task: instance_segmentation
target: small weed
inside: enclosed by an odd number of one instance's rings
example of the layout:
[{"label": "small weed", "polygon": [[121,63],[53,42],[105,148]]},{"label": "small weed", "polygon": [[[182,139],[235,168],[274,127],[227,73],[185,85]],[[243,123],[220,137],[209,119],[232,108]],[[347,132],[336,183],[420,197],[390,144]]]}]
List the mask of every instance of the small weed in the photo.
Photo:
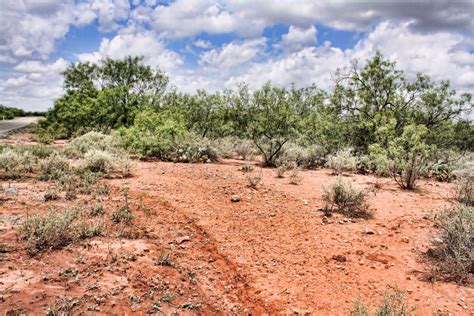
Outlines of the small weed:
[{"label": "small weed", "polygon": [[124,205],[118,209],[115,210],[112,214],[112,221],[117,224],[122,222],[128,225],[132,223],[134,217],[133,216],[130,208],[129,197],[129,189],[124,187],[123,191],[124,201]]},{"label": "small weed", "polygon": [[52,190],[50,191],[49,191],[44,194],[44,198],[45,202],[50,201],[59,200],[60,198],[59,194],[56,191]]},{"label": "small weed", "polygon": [[345,182],[339,177],[334,184],[329,187],[324,189],[323,199],[325,203],[324,210],[330,213],[334,212],[339,212],[347,216],[365,218],[370,218],[371,214],[368,209],[368,206],[365,201],[366,195],[365,191],[354,189],[349,182]]},{"label": "small weed", "polygon": [[245,173],[249,173],[253,171],[254,169],[253,165],[252,165],[248,163],[247,163],[243,165],[242,165],[239,170]]},{"label": "small weed", "polygon": [[174,265],[171,259],[171,255],[169,254],[160,254],[156,261],[158,265],[165,266],[173,267]]},{"label": "small weed", "polygon": [[301,183],[302,179],[302,178],[299,174],[299,170],[298,168],[294,168],[291,173],[290,176],[290,183],[295,185],[299,185]]},{"label": "small weed", "polygon": [[284,176],[284,175],[288,169],[286,165],[280,165],[282,166],[277,167],[276,172],[277,178],[283,178]]}]

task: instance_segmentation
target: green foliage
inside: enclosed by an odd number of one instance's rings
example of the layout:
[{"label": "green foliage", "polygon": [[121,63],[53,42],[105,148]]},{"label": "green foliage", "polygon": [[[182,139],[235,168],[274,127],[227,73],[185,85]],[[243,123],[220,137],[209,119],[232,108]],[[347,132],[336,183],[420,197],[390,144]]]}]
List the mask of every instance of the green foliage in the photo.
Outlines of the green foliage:
[{"label": "green foliage", "polygon": [[128,158],[119,156],[104,150],[92,149],[85,154],[80,167],[94,173],[99,173],[108,177],[125,177],[131,175],[131,164]]},{"label": "green foliage", "polygon": [[[403,293],[399,290],[395,288],[395,289],[385,291],[383,300],[380,305],[376,307],[373,314],[377,316],[408,316],[414,309],[409,308],[407,304]],[[366,316],[371,315],[369,308],[361,302],[360,297],[358,297],[353,304],[353,308],[349,315],[352,316]]]},{"label": "green foliage", "polygon": [[433,277],[440,277],[444,279],[462,283],[472,283],[474,279],[473,276],[473,263],[474,245],[473,241],[474,231],[474,207],[470,206],[459,206],[451,210],[440,213],[436,218],[436,226],[440,229],[439,238],[434,239],[434,247],[427,252],[433,260]]},{"label": "green foliage", "polygon": [[159,105],[168,83],[168,78],[159,70],[153,70],[148,66],[142,65],[142,57],[128,57],[121,60],[106,59],[97,64],[85,63],[71,64],[64,73],[64,86],[66,90],[65,95],[56,100],[53,108],[46,114],[46,119],[40,122],[38,128],[38,133],[57,135],[56,131],[60,130],[64,131],[67,137],[93,130],[107,131],[125,126],[130,126],[133,122],[137,111],[148,106],[155,107]]},{"label": "green foliage", "polygon": [[69,172],[70,168],[69,162],[67,158],[57,153],[56,153],[43,160],[40,165],[42,170],[38,176],[39,179],[48,181],[49,180],[56,180],[60,178],[65,174]]},{"label": "green foliage", "polygon": [[284,145],[291,139],[297,136],[299,122],[296,110],[292,103],[291,95],[285,89],[273,87],[268,83],[260,89],[254,92],[253,98],[249,110],[252,114],[252,119],[249,124],[248,131],[248,135],[254,142],[259,151],[263,156],[265,165],[270,166],[275,166],[276,161]]},{"label": "green foliage", "polygon": [[349,182],[344,182],[339,176],[335,183],[324,189],[323,199],[325,203],[324,209],[325,213],[330,214],[333,212],[338,212],[351,217],[371,218],[371,214],[368,209],[365,199],[366,199],[366,191],[354,189]]},{"label": "green foliage", "polygon": [[67,145],[66,150],[67,154],[73,157],[79,158],[84,156],[88,151],[93,150],[100,150],[119,155],[124,153],[119,140],[112,136],[93,131],[91,131],[79,137],[75,138]]}]

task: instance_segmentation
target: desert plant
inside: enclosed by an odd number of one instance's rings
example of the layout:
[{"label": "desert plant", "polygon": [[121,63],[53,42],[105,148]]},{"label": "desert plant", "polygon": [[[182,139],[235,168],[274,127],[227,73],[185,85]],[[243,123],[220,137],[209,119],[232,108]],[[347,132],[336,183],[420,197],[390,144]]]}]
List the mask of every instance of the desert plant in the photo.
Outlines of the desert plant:
[{"label": "desert plant", "polygon": [[465,205],[470,206],[474,206],[474,176],[461,176],[456,180],[455,187],[455,197],[457,201]]},{"label": "desert plant", "polygon": [[276,170],[276,174],[278,178],[283,178],[284,176],[284,175],[288,169],[289,168],[285,165],[281,165],[279,166],[278,166]]},{"label": "desert plant", "polygon": [[279,166],[286,165],[290,167],[296,166],[302,168],[309,168],[318,166],[322,166],[325,164],[326,160],[323,148],[317,145],[303,146],[293,142],[291,142],[286,144],[282,151],[280,155],[276,160],[276,165]]},{"label": "desert plant", "polygon": [[300,168],[296,167],[291,170],[290,179],[290,183],[296,185],[300,184],[302,180],[302,178],[299,174],[299,169]]},{"label": "desert plant", "polygon": [[352,154],[352,148],[346,148],[340,150],[333,155],[329,155],[327,158],[326,166],[331,169],[332,169],[334,174],[339,175],[343,173],[341,172],[348,171],[355,171],[357,167],[357,157]]},{"label": "desert plant", "polygon": [[21,176],[32,171],[34,158],[29,151],[19,152],[7,147],[8,148],[4,148],[0,154],[0,176],[4,178],[16,178]]},{"label": "desert plant", "polygon": [[44,180],[56,180],[63,176],[64,174],[69,172],[70,168],[69,162],[67,158],[57,153],[55,153],[50,156],[41,162],[40,165],[41,172],[38,176],[39,179]]},{"label": "desert plant", "polygon": [[27,217],[20,228],[20,236],[27,244],[27,250],[29,254],[33,255],[37,253],[50,250],[59,249],[81,239],[91,237],[100,234],[101,230],[97,223],[88,223],[82,218],[77,210],[71,209],[66,209],[63,211],[49,211],[46,215],[42,216],[37,214]]},{"label": "desert plant", "polygon": [[260,169],[260,174],[257,175],[255,172],[251,172],[247,173],[247,186],[251,188],[256,189],[261,182],[262,180],[262,172]]},{"label": "desert plant", "polygon": [[74,157],[83,157],[88,152],[92,150],[96,150],[105,151],[111,153],[120,154],[124,152],[120,145],[119,141],[115,137],[97,132],[91,131],[79,137],[75,138],[68,144],[66,148],[66,152],[70,155]]},{"label": "desert plant", "polygon": [[131,164],[129,159],[122,157],[116,155],[110,152],[102,150],[92,149],[87,152],[84,156],[82,163],[82,168],[89,171],[103,174],[112,177],[114,176],[119,177],[124,177],[130,175]]},{"label": "desert plant", "polygon": [[444,279],[461,283],[472,283],[474,275],[474,207],[461,205],[454,209],[440,213],[435,220],[436,225],[440,230],[438,238],[433,239],[433,247],[428,252],[429,258],[432,258],[433,268],[432,274],[435,279],[438,276]]},{"label": "desert plant", "polygon": [[[379,316],[407,316],[414,309],[409,308],[404,297],[404,293],[396,288],[388,290],[385,291],[383,300],[378,307],[376,307],[374,311],[374,315]],[[371,314],[368,306],[362,303],[359,296],[353,303],[353,308],[349,315],[352,316],[367,316]]]},{"label": "desert plant", "polygon": [[124,187],[123,191],[124,203],[121,207],[117,209],[112,212],[112,221],[117,224],[122,223],[129,225],[131,224],[134,218],[134,217],[131,211],[129,198],[129,189]]},{"label": "desert plant", "polygon": [[366,196],[366,191],[354,189],[350,183],[344,181],[339,177],[335,183],[324,189],[323,199],[325,203],[324,209],[326,213],[339,212],[345,215],[353,217],[369,218],[371,215],[365,200]]}]

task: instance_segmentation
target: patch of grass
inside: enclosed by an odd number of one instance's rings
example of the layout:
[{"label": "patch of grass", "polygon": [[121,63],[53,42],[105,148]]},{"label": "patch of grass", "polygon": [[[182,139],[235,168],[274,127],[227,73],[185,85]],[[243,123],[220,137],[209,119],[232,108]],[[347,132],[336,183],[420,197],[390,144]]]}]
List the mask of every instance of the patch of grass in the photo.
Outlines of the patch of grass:
[{"label": "patch of grass", "polygon": [[[380,305],[375,308],[373,315],[380,316],[406,316],[415,309],[413,309],[408,307],[403,292],[397,289],[394,289],[385,291],[383,300]],[[349,315],[352,316],[366,316],[370,315],[370,308],[362,302],[359,296],[353,303],[353,308]]]},{"label": "patch of grass", "polygon": [[7,147],[2,150],[0,154],[0,177],[6,179],[11,179],[18,178],[28,173],[32,172],[33,166],[34,158],[29,151],[19,152]]},{"label": "patch of grass", "polygon": [[299,173],[299,168],[293,168],[290,175],[290,183],[295,185],[299,185],[301,183],[302,179],[302,178]]},{"label": "patch of grass", "polygon": [[129,159],[118,156],[106,151],[93,149],[87,152],[84,156],[82,163],[82,168],[89,171],[96,173],[100,173],[107,176],[112,177],[125,177],[130,175],[131,171],[131,164]]},{"label": "patch of grass", "polygon": [[62,156],[56,153],[50,156],[41,162],[40,167],[41,165],[41,172],[38,176],[39,179],[47,181],[50,180],[56,180],[60,178],[65,174],[69,173],[70,169],[69,162],[66,157]]},{"label": "patch of grass", "polygon": [[70,156],[79,158],[83,157],[88,151],[93,150],[98,150],[116,154],[123,153],[123,150],[120,145],[119,141],[112,136],[92,131],[83,135],[72,140],[72,142],[66,147],[66,151]]},{"label": "patch of grass", "polygon": [[365,200],[366,198],[366,191],[354,189],[350,183],[344,181],[339,177],[335,183],[324,189],[323,199],[325,203],[324,209],[325,213],[338,212],[351,217],[370,218],[371,214],[368,209],[368,206]]},{"label": "patch of grass", "polygon": [[112,221],[117,224],[122,223],[129,225],[131,224],[134,218],[130,208],[129,196],[129,192],[128,188],[124,188],[123,191],[124,201],[124,205],[112,212]]},{"label": "patch of grass", "polygon": [[168,252],[168,254],[160,254],[160,255],[156,260],[156,262],[158,265],[165,266],[173,267],[174,265],[171,258],[171,256]]},{"label": "patch of grass", "polygon": [[334,174],[339,175],[343,173],[341,172],[348,171],[354,171],[357,169],[357,165],[358,161],[357,157],[352,154],[352,148],[347,148],[340,150],[336,154],[327,156],[327,161],[326,165],[328,168],[332,169]]},{"label": "patch of grass", "polygon": [[436,217],[435,221],[436,225],[440,230],[439,237],[433,240],[433,247],[427,253],[432,262],[433,266],[431,274],[431,279],[439,278],[448,281],[453,281],[459,283],[473,284],[474,280],[474,207],[461,205],[456,208],[448,211],[443,212]]},{"label": "patch of grass", "polygon": [[78,211],[73,209],[66,209],[62,211],[49,211],[46,215],[42,216],[37,214],[27,217],[20,228],[20,233],[21,239],[25,241],[27,246],[27,252],[31,255],[50,250],[60,249],[79,240],[99,235],[102,233],[103,226],[100,222],[90,223],[83,219]]},{"label": "patch of grass", "polygon": [[457,201],[465,205],[470,206],[474,206],[474,176],[470,175],[466,175],[468,176],[462,176],[457,179],[455,189],[455,197]]}]

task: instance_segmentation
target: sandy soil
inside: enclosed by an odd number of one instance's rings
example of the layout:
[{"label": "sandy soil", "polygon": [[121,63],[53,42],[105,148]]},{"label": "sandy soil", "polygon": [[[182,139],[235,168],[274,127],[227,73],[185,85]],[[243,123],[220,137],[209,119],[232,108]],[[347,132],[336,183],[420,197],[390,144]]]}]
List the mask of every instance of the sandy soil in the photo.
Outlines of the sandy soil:
[{"label": "sandy soil", "polygon": [[[104,180],[111,188],[109,196],[80,197],[74,201],[41,201],[49,184],[28,179],[11,183],[19,193],[11,197],[2,192],[0,208],[0,243],[7,247],[0,263],[0,312],[42,313],[50,309],[92,314],[171,313],[198,314],[290,314],[347,315],[356,296],[373,307],[382,300],[384,291],[395,287],[406,292],[407,301],[417,315],[429,315],[438,311],[461,315],[474,315],[474,289],[438,281],[430,282],[425,279],[430,267],[421,259],[436,231],[431,220],[433,213],[450,206],[451,186],[445,183],[423,181],[418,192],[401,191],[390,179],[378,180],[371,176],[346,175],[345,179],[358,187],[371,189],[368,202],[375,215],[371,220],[348,220],[337,214],[324,223],[321,208],[322,188],[335,180],[328,170],[303,171],[301,185],[290,184],[288,178],[276,178],[274,170],[255,167],[255,173],[263,178],[257,189],[247,187],[247,175],[239,170],[243,162],[238,160],[226,160],[216,164],[179,164],[155,162],[137,162],[133,178]],[[99,197],[105,207],[106,236],[95,238],[35,257],[28,256],[18,236],[18,228],[27,213],[45,213],[49,207],[79,206],[85,209],[93,207]],[[118,227],[110,221],[110,213],[123,204],[122,190],[125,186],[130,189],[132,211],[135,216],[134,226],[117,235]],[[240,202],[231,202],[231,195],[240,195]],[[373,188],[376,180],[382,185],[380,189]]]}]

